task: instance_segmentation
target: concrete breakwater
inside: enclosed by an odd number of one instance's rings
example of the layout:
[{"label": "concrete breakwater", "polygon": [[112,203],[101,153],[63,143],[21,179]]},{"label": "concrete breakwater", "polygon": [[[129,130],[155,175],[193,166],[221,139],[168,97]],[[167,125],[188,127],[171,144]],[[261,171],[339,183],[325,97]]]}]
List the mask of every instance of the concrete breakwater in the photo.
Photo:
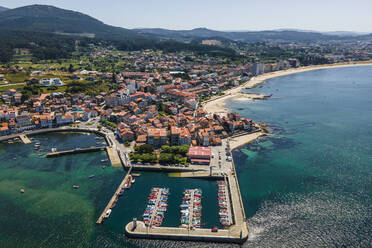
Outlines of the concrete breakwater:
[{"label": "concrete breakwater", "polygon": [[[145,226],[144,222],[140,221],[132,221],[125,226],[125,234],[129,237],[135,238],[154,239],[178,240],[189,241],[219,242],[229,243],[233,243],[242,244],[247,240],[248,236],[240,236],[239,232],[238,234],[237,234],[228,229],[219,230],[216,232],[212,232],[212,230],[203,228],[201,229],[190,230],[185,228],[169,227],[152,227],[150,228]],[[133,230],[135,224],[136,228]]]},{"label": "concrete breakwater", "polygon": [[54,157],[71,154],[76,154],[92,152],[98,151],[102,151],[106,149],[105,147],[90,147],[86,148],[82,148],[76,149],[71,150],[59,151],[52,152],[47,154],[46,157]]}]

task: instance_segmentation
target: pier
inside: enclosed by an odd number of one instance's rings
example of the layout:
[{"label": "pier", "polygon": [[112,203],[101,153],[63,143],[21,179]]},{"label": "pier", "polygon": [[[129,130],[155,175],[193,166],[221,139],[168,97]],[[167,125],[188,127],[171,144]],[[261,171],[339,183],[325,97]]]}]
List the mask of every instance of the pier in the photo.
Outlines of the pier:
[{"label": "pier", "polygon": [[192,229],[193,216],[194,212],[194,195],[195,191],[193,188],[191,191],[190,204],[191,202],[189,209],[190,209],[189,216],[189,221],[188,228],[191,229]]},{"label": "pier", "polygon": [[115,201],[117,201],[118,198],[120,194],[120,192],[124,190],[124,185],[129,182],[130,179],[131,181],[131,170],[130,168],[124,178],[120,184],[112,197],[103,211],[99,217],[96,222],[96,224],[101,224],[105,218],[106,212],[110,209],[111,209]]},{"label": "pier", "polygon": [[46,155],[46,157],[56,157],[64,155],[73,154],[86,153],[90,152],[103,151],[105,150],[105,147],[89,147],[87,148],[82,148],[70,150],[60,151],[51,152]]},{"label": "pier", "polygon": [[161,190],[160,190],[157,195],[157,197],[154,205],[154,209],[152,213],[149,225],[151,228],[153,224],[153,222],[157,214],[159,206],[160,199],[162,195],[161,192]]}]

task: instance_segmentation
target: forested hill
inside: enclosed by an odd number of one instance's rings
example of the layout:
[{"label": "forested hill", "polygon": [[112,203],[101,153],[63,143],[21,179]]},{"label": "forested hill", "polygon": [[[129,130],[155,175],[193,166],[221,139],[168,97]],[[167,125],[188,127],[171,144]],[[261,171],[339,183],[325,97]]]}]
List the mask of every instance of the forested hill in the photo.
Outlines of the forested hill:
[{"label": "forested hill", "polygon": [[16,30],[42,32],[48,32],[60,34],[81,35],[83,36],[116,39],[130,39],[139,37],[136,32],[126,29],[107,25],[100,21],[94,18],[82,13],[74,11],[62,9],[53,6],[41,5],[31,5],[28,6],[12,9],[0,12],[0,29]]},{"label": "forested hill", "polygon": [[13,57],[15,48],[28,48],[35,59],[52,59],[65,58],[71,56],[75,49],[76,40],[82,46],[88,46],[88,44],[111,45],[120,50],[158,49],[166,51],[179,51],[183,50],[219,56],[236,56],[236,52],[232,49],[228,48],[213,46],[205,46],[200,44],[179,42],[170,40],[162,41],[153,37],[146,37],[132,30],[107,25],[97,19],[81,13],[45,5],[33,5],[12,9],[0,12],[0,62],[5,63],[9,62]]}]

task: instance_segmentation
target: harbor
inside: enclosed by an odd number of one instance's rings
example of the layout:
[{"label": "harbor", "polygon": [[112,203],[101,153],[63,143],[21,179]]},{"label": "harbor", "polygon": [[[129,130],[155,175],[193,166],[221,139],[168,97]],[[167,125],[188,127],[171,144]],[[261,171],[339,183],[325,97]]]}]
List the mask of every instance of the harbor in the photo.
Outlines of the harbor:
[{"label": "harbor", "polygon": [[[218,200],[219,214],[219,220],[224,229],[219,229],[215,227],[206,228],[201,226],[200,217],[202,212],[201,203],[201,191],[197,189],[193,189],[185,190],[181,206],[181,218],[179,227],[148,227],[145,222],[134,219],[125,226],[125,232],[128,237],[137,238],[163,239],[178,240],[188,240],[218,242],[226,242],[242,244],[248,239],[248,228],[244,209],[239,188],[239,185],[235,170],[234,162],[233,160],[225,163],[216,171],[214,176],[212,169],[205,171],[171,173],[181,177],[200,178],[214,180],[218,179],[217,183],[218,191]],[[229,141],[225,140],[223,147],[231,153],[230,148]],[[221,152],[218,152],[219,156],[221,157]]]},{"label": "harbor", "polygon": [[[209,166],[192,164],[185,166],[166,166],[157,164],[153,165],[145,164],[133,164],[127,159],[127,155],[122,151],[119,150],[121,145],[105,134],[106,142],[110,146],[93,146],[59,151],[55,148],[44,156],[49,157],[59,157],[64,155],[84,153],[107,150],[108,159],[102,161],[110,161],[113,167],[122,167],[127,171],[123,179],[97,219],[96,224],[102,224],[104,220],[110,217],[119,199],[131,186],[134,181],[131,171],[170,172],[169,176],[177,178],[193,178],[202,180],[204,179],[217,181],[218,197],[218,204],[214,207],[218,208],[218,217],[222,228],[203,226],[202,219],[202,209],[201,205],[202,193],[201,189],[187,189],[185,190],[180,209],[181,215],[180,221],[178,227],[172,227],[162,226],[163,220],[168,207],[167,198],[168,196],[164,194],[164,189],[169,194],[169,189],[157,188],[153,188],[149,200],[150,202],[146,208],[143,220],[134,220],[126,225],[125,230],[126,235],[130,237],[165,239],[192,240],[200,240],[216,242],[225,242],[242,243],[247,239],[248,233],[243,206],[240,196],[239,188],[233,164],[233,161],[225,160],[224,148],[228,149],[228,141],[224,140],[223,146],[214,151],[220,158],[222,155],[224,163],[217,165],[217,160],[212,162]],[[29,139],[24,135],[18,137],[25,142]],[[34,146],[41,151],[39,143]],[[47,133],[52,130],[43,130]],[[162,193],[156,193],[157,190],[161,191]],[[176,207],[172,205],[171,208]]]}]

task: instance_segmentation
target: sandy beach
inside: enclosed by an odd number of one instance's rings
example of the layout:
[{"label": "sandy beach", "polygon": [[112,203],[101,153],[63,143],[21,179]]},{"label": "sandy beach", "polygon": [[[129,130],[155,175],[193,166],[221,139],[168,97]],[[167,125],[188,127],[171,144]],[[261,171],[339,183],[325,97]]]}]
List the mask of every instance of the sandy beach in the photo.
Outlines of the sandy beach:
[{"label": "sandy beach", "polygon": [[224,96],[214,97],[210,100],[206,101],[203,105],[203,109],[209,113],[213,114],[214,113],[227,114],[228,110],[225,105],[225,100],[232,98],[242,100],[249,100],[256,99],[260,97],[260,95],[252,94],[245,94],[241,93],[241,89],[246,89],[253,88],[264,82],[269,79],[282,76],[288,75],[296,73],[304,72],[313,70],[324,69],[339,67],[360,66],[365,66],[372,65],[372,61],[365,61],[367,62],[351,63],[341,63],[326,65],[318,65],[295,68],[267,73],[254,77],[245,83],[241,85],[228,90],[224,91],[225,95]]},{"label": "sandy beach", "polygon": [[267,134],[261,131],[259,132],[257,132],[240,136],[231,138],[229,139],[230,145],[230,149],[232,150],[236,149],[236,148],[249,143],[257,139],[262,136],[266,135]]}]

